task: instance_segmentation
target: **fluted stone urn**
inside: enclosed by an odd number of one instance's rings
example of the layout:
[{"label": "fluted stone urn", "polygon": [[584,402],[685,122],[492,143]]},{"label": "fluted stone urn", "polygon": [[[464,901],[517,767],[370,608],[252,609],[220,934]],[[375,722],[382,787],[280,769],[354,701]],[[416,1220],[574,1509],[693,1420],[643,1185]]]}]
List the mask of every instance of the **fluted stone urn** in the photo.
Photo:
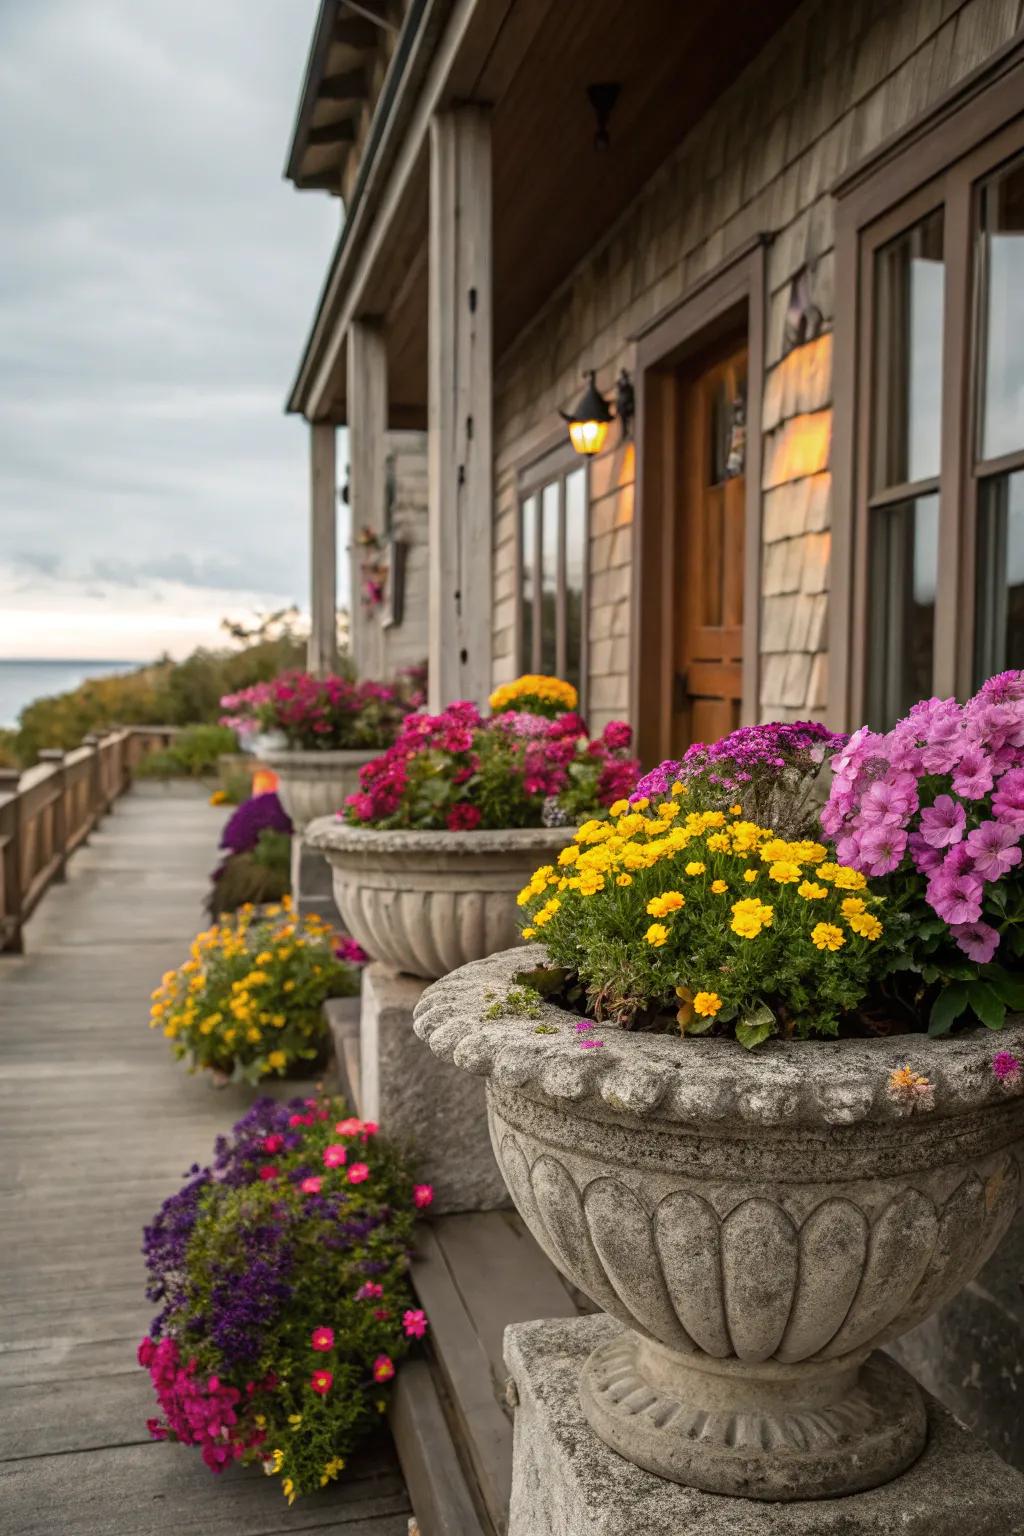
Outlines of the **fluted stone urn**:
[{"label": "fluted stone urn", "polygon": [[[918,1324],[972,1279],[996,1247],[1019,1208],[1024,1150],[1024,1097],[995,1080],[990,1059],[1001,1048],[1024,1056],[1024,1024],[933,1040],[924,1035],[832,1042],[770,1042],[749,1053],[733,1040],[681,1038],[597,1027],[598,1046],[581,1048],[576,1016],[545,1003],[541,1018],[494,1017],[493,997],[506,997],[517,971],[544,961],[543,949],[535,946],[465,967],[424,992],[414,1029],[439,1057],[485,1079],[492,1145],[513,1200],[539,1244],[572,1283],[627,1327],[593,1351],[582,1372],[579,1392],[588,1423],[611,1448],[652,1473],[708,1491],[760,1499],[805,1499],[865,1490],[899,1475],[923,1450],[927,1423],[917,1387],[879,1348]],[[890,1073],[908,1063],[934,1085],[934,1108],[890,1096]]]},{"label": "fluted stone urn", "polygon": [[515,897],[537,867],[552,860],[573,836],[574,827],[456,831],[383,831],[350,826],[330,817],[308,826],[305,835],[306,845],[322,851],[332,866],[334,898],[346,929],[370,955],[410,975],[431,980],[518,942],[520,916]]},{"label": "fluted stone urn", "polygon": [[360,789],[359,770],[380,755],[380,750],[303,750],[282,749],[263,752],[261,760],[278,775],[278,795],[298,834],[310,821],[333,814],[343,808],[347,797]]}]

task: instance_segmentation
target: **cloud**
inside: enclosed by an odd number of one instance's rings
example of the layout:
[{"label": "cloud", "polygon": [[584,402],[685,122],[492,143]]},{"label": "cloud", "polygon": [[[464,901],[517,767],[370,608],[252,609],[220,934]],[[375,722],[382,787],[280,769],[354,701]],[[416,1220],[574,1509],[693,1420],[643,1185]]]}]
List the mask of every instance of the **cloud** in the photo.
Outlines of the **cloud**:
[{"label": "cloud", "polygon": [[[297,194],[280,176],[316,7],[315,0],[255,0],[217,5],[201,0],[37,0],[0,7],[0,208],[0,561],[0,587],[58,626],[63,656],[77,654],[76,595],[102,591],[106,602],[131,612],[140,593],[167,591],[267,596],[278,602],[305,601],[308,578],[307,431],[281,411],[338,228],[339,205],[321,193]],[[34,653],[6,626],[0,632],[0,654]],[[133,618],[132,633],[143,647],[146,633]]]}]

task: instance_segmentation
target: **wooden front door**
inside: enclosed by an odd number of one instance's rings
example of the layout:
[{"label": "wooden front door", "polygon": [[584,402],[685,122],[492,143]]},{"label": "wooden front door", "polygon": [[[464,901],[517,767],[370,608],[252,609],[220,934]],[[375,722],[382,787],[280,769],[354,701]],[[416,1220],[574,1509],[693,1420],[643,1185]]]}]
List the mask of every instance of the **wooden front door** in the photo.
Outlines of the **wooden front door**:
[{"label": "wooden front door", "polygon": [[678,484],[674,710],[673,715],[673,751],[680,752],[695,741],[712,742],[738,726],[742,699],[743,593],[745,521],[747,346],[733,340],[680,375]]}]

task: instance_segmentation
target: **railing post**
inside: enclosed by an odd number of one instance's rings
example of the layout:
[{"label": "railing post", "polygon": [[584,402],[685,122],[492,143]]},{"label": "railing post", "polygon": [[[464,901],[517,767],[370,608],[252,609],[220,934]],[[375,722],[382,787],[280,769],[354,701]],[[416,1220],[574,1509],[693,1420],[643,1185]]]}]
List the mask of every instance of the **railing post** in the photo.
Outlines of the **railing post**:
[{"label": "railing post", "polygon": [[99,746],[100,738],[96,733],[90,733],[83,737],[83,745],[89,748],[91,752],[89,767],[89,821],[91,831],[103,815],[104,802],[101,765]]},{"label": "railing post", "polygon": [[53,826],[54,850],[60,858],[52,878],[56,881],[66,881],[67,854],[68,850],[68,822],[66,792],[65,753],[63,749],[41,749],[38,753],[39,761],[53,766],[57,797],[54,803],[54,821]]},{"label": "railing post", "polygon": [[0,952],[19,953],[23,952],[22,922],[22,905],[23,901],[21,839],[21,802],[19,794],[20,773],[18,769],[0,768],[0,797],[11,796],[0,804],[0,874],[2,878],[0,916]]}]

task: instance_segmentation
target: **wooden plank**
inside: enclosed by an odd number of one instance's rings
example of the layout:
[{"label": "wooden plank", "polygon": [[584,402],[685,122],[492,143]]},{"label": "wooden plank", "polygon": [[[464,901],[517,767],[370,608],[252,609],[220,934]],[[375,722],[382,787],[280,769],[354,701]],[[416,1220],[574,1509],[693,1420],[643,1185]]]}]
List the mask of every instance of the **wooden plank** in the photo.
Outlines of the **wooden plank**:
[{"label": "wooden plank", "polygon": [[[388,413],[387,351],[383,329],[377,322],[369,319],[353,321],[349,330],[347,352],[347,386],[349,445],[349,498],[353,530],[368,529],[380,539],[383,534]],[[364,558],[372,558],[372,551],[361,553],[354,539],[350,559],[351,590],[349,611],[352,651],[359,676],[380,677],[384,670],[384,644],[380,618],[363,603],[361,566]]]},{"label": "wooden plank", "polygon": [[390,1422],[402,1470],[416,1515],[421,1536],[484,1536],[488,1528],[477,1510],[458,1457],[428,1364],[416,1359],[403,1365],[397,1377],[390,1412]]},{"label": "wooden plank", "polygon": [[319,677],[334,672],[337,666],[337,608],[336,459],[336,430],[332,422],[317,421],[310,425],[310,529],[311,623],[308,647],[308,668]]}]

